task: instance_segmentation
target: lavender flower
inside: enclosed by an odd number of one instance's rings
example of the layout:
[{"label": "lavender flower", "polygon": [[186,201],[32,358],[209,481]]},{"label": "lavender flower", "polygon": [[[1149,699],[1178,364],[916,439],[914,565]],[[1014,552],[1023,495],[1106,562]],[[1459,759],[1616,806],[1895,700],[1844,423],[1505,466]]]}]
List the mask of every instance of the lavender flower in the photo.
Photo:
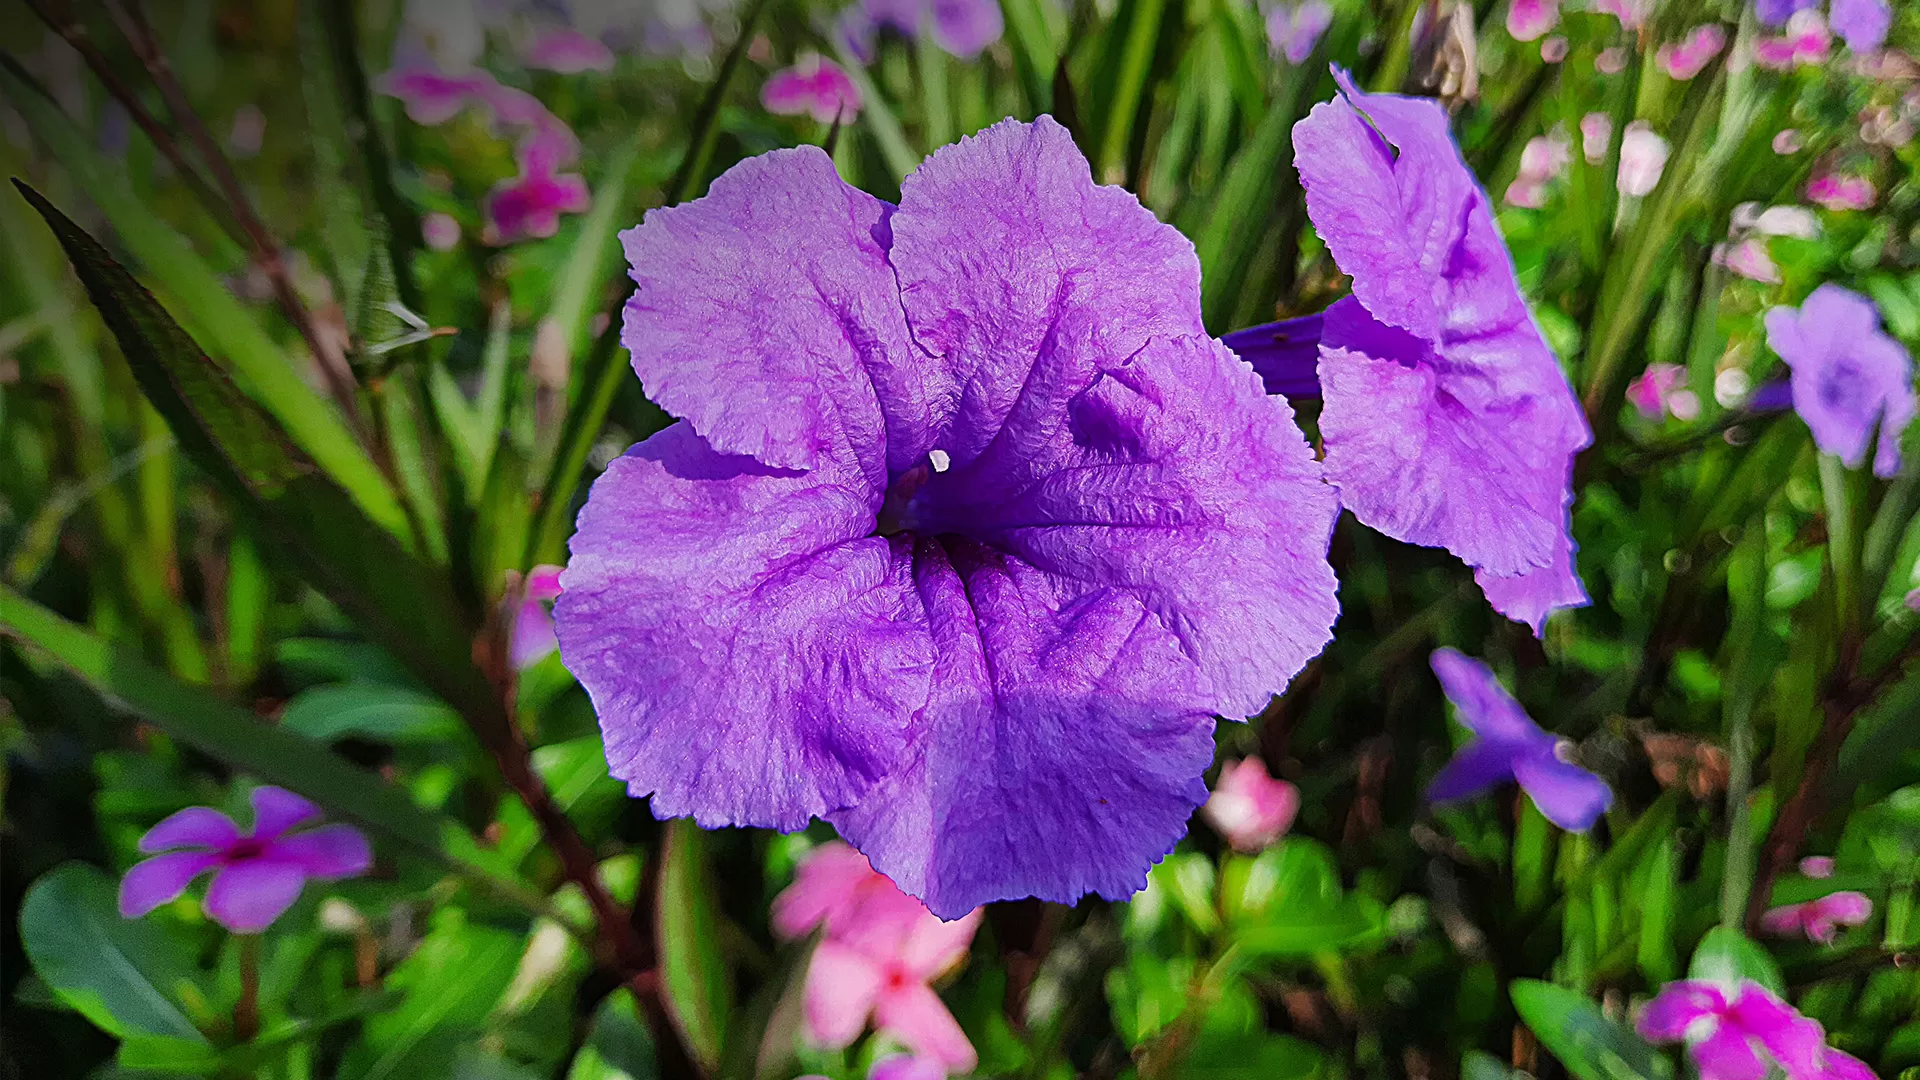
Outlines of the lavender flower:
[{"label": "lavender flower", "polygon": [[1288,408],[1201,325],[1198,263],[1192,245],[1121,189],[1097,186],[1066,130],[1045,116],[1032,125],[1006,121],[935,153],[904,183],[898,208],[846,186],[817,147],[775,151],[735,165],[700,201],[656,211],[622,237],[638,288],[626,306],[625,341],[653,400],[685,419],[628,451],[599,478],[581,515],[555,616],[563,658],[596,703],[612,769],[662,817],[793,830],[824,816],[882,872],[945,918],[1000,897],[1124,896],[1143,886],[1147,865],[1170,849],[1207,793],[1200,777],[1213,758],[1212,715],[1251,715],[1327,642],[1337,603],[1325,555],[1337,504]]},{"label": "lavender flower", "polygon": [[1900,436],[1917,412],[1909,352],[1881,329],[1878,310],[1870,299],[1830,282],[1815,289],[1798,310],[1783,306],[1768,310],[1764,319],[1769,346],[1790,365],[1793,406],[1808,425],[1820,450],[1838,456],[1850,469],[1864,462],[1877,423],[1879,432],[1873,470],[1877,476],[1890,477],[1900,469]]},{"label": "lavender flower", "polygon": [[1636,1026],[1643,1037],[1655,1043],[1685,1042],[1702,1080],[1753,1080],[1768,1075],[1770,1058],[1793,1080],[1810,1080],[1823,1075],[1829,1053],[1820,1024],[1804,1017],[1757,983],[1747,982],[1729,987],[1710,981],[1690,980],[1668,983],[1647,1006]]},{"label": "lavender flower", "polygon": [[1446,647],[1433,652],[1430,662],[1459,718],[1477,736],[1436,775],[1429,788],[1428,798],[1438,803],[1472,798],[1510,780],[1518,783],[1548,820],[1568,831],[1586,831],[1611,804],[1613,795],[1608,785],[1597,776],[1564,760],[1561,755],[1568,743],[1539,728],[1500,684],[1487,665]]},{"label": "lavender flower", "polygon": [[278,787],[262,786],[251,792],[254,827],[244,835],[225,814],[206,807],[190,807],[167,817],[140,838],[139,851],[154,855],[131,868],[121,881],[118,909],[125,918],[138,918],[181,895],[192,880],[209,871],[215,872],[203,906],[208,917],[235,933],[256,933],[265,929],[293,903],[308,880],[328,881],[363,875],[372,863],[366,836],[351,826],[339,824],[295,832],[321,818],[321,809],[302,797]]},{"label": "lavender flower", "polygon": [[1879,49],[1884,43],[1892,24],[1892,12],[1887,0],[1832,0],[1829,12],[1831,27],[1854,53],[1866,53]]},{"label": "lavender flower", "polygon": [[1763,25],[1778,26],[1787,22],[1791,16],[1799,11],[1817,6],[1819,0],[1755,0],[1754,8],[1756,16]]},{"label": "lavender flower", "polygon": [[862,100],[858,89],[846,72],[836,64],[813,53],[806,53],[798,57],[794,65],[770,76],[761,91],[762,106],[770,112],[779,115],[810,115],[820,123],[846,122],[856,118],[862,107]]},{"label": "lavender flower", "polygon": [[1332,23],[1333,10],[1326,0],[1301,0],[1297,4],[1276,5],[1267,12],[1265,23],[1270,52],[1276,56],[1283,56],[1289,64],[1297,65],[1306,61],[1311,55],[1320,38]]},{"label": "lavender flower", "polygon": [[887,28],[910,38],[926,31],[937,47],[960,59],[972,59],[1004,35],[1004,17],[997,0],[861,0],[843,11],[836,30],[852,54],[864,64],[875,59],[878,33]]}]

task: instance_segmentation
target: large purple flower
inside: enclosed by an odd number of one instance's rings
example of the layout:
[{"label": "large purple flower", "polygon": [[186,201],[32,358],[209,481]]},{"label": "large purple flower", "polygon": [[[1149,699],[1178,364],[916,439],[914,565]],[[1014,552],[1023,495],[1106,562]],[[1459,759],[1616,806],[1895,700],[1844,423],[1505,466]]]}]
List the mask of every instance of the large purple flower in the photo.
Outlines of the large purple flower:
[{"label": "large purple flower", "polygon": [[1444,647],[1433,652],[1430,663],[1458,717],[1476,736],[1433,779],[1427,796],[1436,803],[1472,798],[1508,781],[1516,782],[1548,820],[1569,831],[1588,830],[1612,802],[1612,790],[1597,776],[1561,758],[1564,741],[1538,727],[1499,682],[1487,665]]},{"label": "large purple flower", "polygon": [[[1352,294],[1322,312],[1315,374],[1324,405],[1320,420],[1327,473],[1358,520],[1404,542],[1447,548],[1467,563],[1496,609],[1539,630],[1548,611],[1588,602],[1573,566],[1569,522],[1572,459],[1592,438],[1584,415],[1518,290],[1513,265],[1493,220],[1490,201],[1460,156],[1442,108],[1431,100],[1361,92],[1336,68],[1341,95],[1317,106],[1294,128],[1295,162],[1304,185],[1310,217],[1340,266],[1353,278]],[[1304,382],[1310,322],[1299,320],[1229,336],[1277,391]],[[1289,338],[1263,350],[1253,338],[1276,332]]]},{"label": "large purple flower", "polygon": [[1819,449],[1839,457],[1850,469],[1863,464],[1877,423],[1879,434],[1873,465],[1876,476],[1891,477],[1900,467],[1900,438],[1917,411],[1910,358],[1905,348],[1880,328],[1879,312],[1870,299],[1830,282],[1815,289],[1797,310],[1783,306],[1768,310],[1764,319],[1769,346],[1790,365],[1793,406],[1808,425]]},{"label": "large purple flower", "polygon": [[338,824],[295,832],[321,818],[321,809],[303,797],[277,787],[263,786],[252,791],[253,828],[243,835],[227,815],[206,807],[188,807],[166,818],[141,837],[138,850],[153,856],[131,867],[121,882],[118,907],[124,917],[140,917],[179,896],[195,878],[210,871],[215,873],[203,907],[207,916],[233,932],[256,933],[265,929],[294,902],[308,880],[334,880],[364,874],[372,862],[367,838],[353,826]]},{"label": "large purple flower", "polygon": [[598,480],[581,515],[555,616],[563,657],[596,703],[612,769],[661,816],[793,830],[824,816],[898,884],[947,918],[990,900],[1031,894],[1060,901],[1135,891],[1207,794],[1200,776],[1212,759],[1211,716],[1253,714],[1327,641],[1337,605],[1325,553],[1337,505],[1287,405],[1202,327],[1193,247],[1121,189],[1097,186],[1067,132],[1045,116],[1032,125],[1007,121],[935,153],[904,183],[898,208],[845,185],[818,148],[774,151],[735,166],[700,201],[650,214],[623,238],[637,288],[626,309],[626,342],[651,397],[684,420],[633,448]]}]

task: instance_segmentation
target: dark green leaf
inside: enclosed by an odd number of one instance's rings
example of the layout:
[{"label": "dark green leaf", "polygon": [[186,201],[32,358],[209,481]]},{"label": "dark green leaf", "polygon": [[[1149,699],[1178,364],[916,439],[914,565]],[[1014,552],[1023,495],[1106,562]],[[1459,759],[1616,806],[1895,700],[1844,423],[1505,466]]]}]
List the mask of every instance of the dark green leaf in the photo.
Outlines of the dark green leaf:
[{"label": "dark green leaf", "polygon": [[147,1036],[204,1045],[206,1041],[180,1003],[182,989],[194,987],[197,980],[190,947],[170,936],[159,921],[123,919],[118,912],[116,884],[97,868],[77,862],[65,864],[42,876],[29,889],[21,905],[20,926],[23,947],[37,974],[57,996],[106,1031],[120,1037]]},{"label": "dark green leaf", "polygon": [[1708,932],[1694,952],[1688,970],[1688,979],[1732,983],[1752,980],[1777,995],[1785,995],[1785,983],[1777,964],[1765,950],[1737,930],[1723,926],[1717,926]]},{"label": "dark green leaf", "polygon": [[699,1063],[710,1073],[718,1066],[725,1043],[726,1024],[732,1003],[731,977],[720,949],[720,917],[704,852],[706,836],[691,820],[677,819],[668,825],[662,850],[656,903],[663,998],[668,1011]]},{"label": "dark green leaf", "polygon": [[429,742],[447,738],[460,731],[459,715],[438,699],[415,691],[369,683],[352,683],[318,687],[303,692],[289,702],[279,718],[283,728],[318,741],[329,742],[352,736],[389,743]]},{"label": "dark green leaf", "polygon": [[1579,1080],[1667,1080],[1671,1075],[1671,1063],[1627,1027],[1605,1017],[1594,1003],[1577,992],[1545,982],[1524,979],[1513,982],[1511,993],[1517,1012],[1543,1045]]}]

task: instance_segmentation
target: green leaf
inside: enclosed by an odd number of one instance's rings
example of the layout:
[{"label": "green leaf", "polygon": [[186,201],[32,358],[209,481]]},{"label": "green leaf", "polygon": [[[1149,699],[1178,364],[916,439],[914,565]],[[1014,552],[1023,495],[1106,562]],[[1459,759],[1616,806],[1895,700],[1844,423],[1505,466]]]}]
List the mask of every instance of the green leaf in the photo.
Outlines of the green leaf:
[{"label": "green leaf", "polygon": [[458,714],[441,701],[420,692],[372,683],[350,683],[318,687],[300,693],[287,704],[279,719],[282,727],[317,741],[330,742],[351,736],[391,743],[431,742],[449,738],[461,730]]},{"label": "green leaf", "polygon": [[124,1039],[116,1054],[115,1061],[121,1068],[144,1070],[158,1073],[200,1076],[219,1075],[223,1056],[203,1039],[189,1040],[166,1036],[135,1035]]},{"label": "green leaf", "polygon": [[1672,1075],[1670,1062],[1627,1027],[1609,1019],[1583,994],[1545,982],[1524,979],[1513,982],[1510,993],[1517,1011],[1536,1037],[1578,1080],[1667,1080]]},{"label": "green leaf", "polygon": [[96,867],[71,861],[42,876],[29,888],[21,905],[20,926],[23,947],[38,976],[64,1001],[105,1031],[119,1037],[149,1036],[205,1045],[206,1041],[179,1003],[181,988],[195,986],[196,973],[190,948],[168,934],[159,921],[123,919],[118,912],[116,884]]},{"label": "green leaf", "polygon": [[586,1043],[574,1060],[567,1074],[567,1080],[655,1080],[658,1074],[656,1053],[652,1037],[640,1015],[639,1005],[630,991],[622,988],[607,996],[596,1012]]},{"label": "green leaf", "polygon": [[1187,1055],[1173,1074],[1183,1080],[1237,1080],[1248,1077],[1258,1077],[1262,1080],[1301,1080],[1326,1075],[1327,1056],[1313,1045],[1295,1037],[1268,1033],[1253,1033],[1229,1038],[1203,1038]]},{"label": "green leaf", "polygon": [[662,849],[656,906],[662,994],[666,1008],[697,1061],[708,1074],[717,1068],[725,1042],[726,1025],[732,1002],[731,977],[720,949],[720,918],[704,852],[706,836],[691,820],[677,819],[668,824]]},{"label": "green leaf", "polygon": [[348,1080],[422,1080],[452,1076],[452,1061],[457,1052],[484,1023],[510,985],[523,949],[522,938],[509,932],[469,923],[460,908],[443,908],[435,913],[431,930],[410,955],[387,976],[386,986],[407,995],[398,1008],[366,1019],[361,1040],[347,1053],[339,1074]]},{"label": "green leaf", "polygon": [[1352,949],[1377,941],[1384,931],[1384,913],[1363,898],[1355,896],[1337,906],[1325,908],[1281,908],[1275,911],[1268,922],[1236,931],[1232,941],[1251,957],[1260,958],[1304,957],[1324,952]]},{"label": "green leaf", "polygon": [[1688,979],[1734,984],[1744,981],[1755,981],[1779,997],[1785,995],[1785,983],[1777,963],[1764,949],[1736,929],[1717,925],[1705,935],[1693,955],[1688,970]]},{"label": "green leaf", "polygon": [[[411,528],[392,488],[328,402],[304,384],[287,357],[179,235],[141,203],[127,183],[124,169],[104,159],[90,138],[10,62],[0,64],[0,95],[13,104],[111,223],[121,241],[193,323],[212,342],[225,369],[245,384],[246,391],[277,419],[306,453],[344,488],[363,513],[396,537],[409,537]],[[35,194],[28,198],[45,217],[49,207]]]}]

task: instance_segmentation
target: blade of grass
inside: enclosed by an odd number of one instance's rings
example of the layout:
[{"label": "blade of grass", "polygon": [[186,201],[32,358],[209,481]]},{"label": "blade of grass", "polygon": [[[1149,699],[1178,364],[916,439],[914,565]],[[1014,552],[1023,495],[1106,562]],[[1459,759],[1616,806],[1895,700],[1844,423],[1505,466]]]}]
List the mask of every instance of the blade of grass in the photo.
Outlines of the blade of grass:
[{"label": "blade of grass", "polygon": [[859,92],[862,103],[861,121],[873,136],[895,181],[901,181],[918,167],[923,157],[911,148],[897,119],[862,64],[836,39],[833,46],[836,58]]},{"label": "blade of grass", "polygon": [[686,155],[667,189],[670,204],[692,199],[704,186],[705,175],[717,140],[719,112],[734,77],[757,30],[761,17],[771,0],[753,0],[740,23],[735,42],[726,55],[694,118]]}]

